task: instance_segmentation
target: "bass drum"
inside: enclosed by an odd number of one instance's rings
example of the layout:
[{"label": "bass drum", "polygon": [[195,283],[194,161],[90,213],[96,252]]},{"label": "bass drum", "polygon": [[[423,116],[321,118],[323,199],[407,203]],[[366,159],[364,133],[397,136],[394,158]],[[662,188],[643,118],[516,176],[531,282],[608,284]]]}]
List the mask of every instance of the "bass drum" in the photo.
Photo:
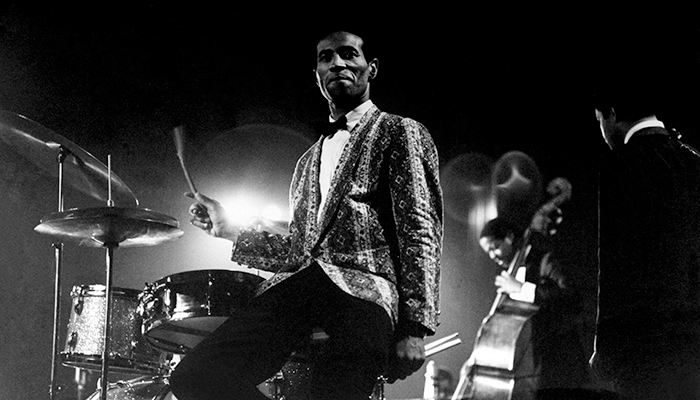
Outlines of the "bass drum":
[{"label": "bass drum", "polygon": [[[166,376],[156,376],[154,377],[140,377],[125,381],[120,381],[108,384],[106,398],[109,400],[177,400],[170,390]],[[86,400],[101,400],[101,390],[99,389]]]},{"label": "bass drum", "polygon": [[264,279],[260,276],[245,272],[225,270],[197,270],[172,274],[145,286],[139,300],[139,312],[143,319],[142,331],[149,344],[158,349],[173,354],[185,354],[224,322],[234,310],[244,307],[254,295],[258,286]]},{"label": "bass drum", "polygon": [[[147,374],[162,374],[168,372],[170,355],[164,354],[148,345],[141,332],[142,321],[137,312],[139,291],[134,289],[120,288],[112,288],[112,300],[110,320],[109,367],[110,372],[142,375]],[[65,348],[61,353],[62,363],[66,366],[94,370],[101,370],[104,345],[104,327],[106,295],[105,285],[84,285],[73,287],[71,292],[72,304]]]}]

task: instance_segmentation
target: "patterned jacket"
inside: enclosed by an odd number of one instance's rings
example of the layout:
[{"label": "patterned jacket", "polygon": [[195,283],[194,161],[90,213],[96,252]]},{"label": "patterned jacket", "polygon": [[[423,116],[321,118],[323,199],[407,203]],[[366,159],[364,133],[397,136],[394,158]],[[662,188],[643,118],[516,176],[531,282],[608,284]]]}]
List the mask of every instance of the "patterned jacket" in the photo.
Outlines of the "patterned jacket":
[{"label": "patterned jacket", "polygon": [[290,208],[292,213],[288,236],[249,230],[242,231],[233,249],[232,261],[276,273],[261,285],[260,293],[316,261],[340,289],[356,297],[377,303],[387,311],[395,324],[418,323],[429,334],[434,334],[438,324],[440,264],[443,230],[443,201],[439,178],[439,159],[433,140],[425,127],[414,120],[382,112],[373,105],[353,129],[334,174],[326,203],[319,217],[319,174],[323,137],[310,147],[297,162],[290,189]]}]

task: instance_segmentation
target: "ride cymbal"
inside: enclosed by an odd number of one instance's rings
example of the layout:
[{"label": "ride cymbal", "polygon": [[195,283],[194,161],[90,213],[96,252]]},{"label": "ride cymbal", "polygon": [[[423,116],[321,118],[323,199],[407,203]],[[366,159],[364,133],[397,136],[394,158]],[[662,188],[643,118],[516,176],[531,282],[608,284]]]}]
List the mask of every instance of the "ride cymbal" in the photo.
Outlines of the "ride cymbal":
[{"label": "ride cymbal", "polygon": [[35,227],[36,232],[76,242],[81,246],[94,247],[116,246],[125,247],[151,246],[179,238],[184,233],[179,227],[178,221],[172,217],[146,209],[109,207],[74,209],[50,214],[41,220],[40,224]]}]

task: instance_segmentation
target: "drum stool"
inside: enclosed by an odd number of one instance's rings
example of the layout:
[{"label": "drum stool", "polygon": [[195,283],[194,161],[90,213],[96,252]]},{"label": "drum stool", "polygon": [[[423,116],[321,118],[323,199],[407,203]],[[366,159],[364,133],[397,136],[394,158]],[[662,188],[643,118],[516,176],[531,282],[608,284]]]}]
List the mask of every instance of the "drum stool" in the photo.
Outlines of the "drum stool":
[{"label": "drum stool", "polygon": [[[323,351],[328,336],[321,328],[315,328],[313,331],[309,341],[296,351],[292,353],[288,360],[278,373],[261,384],[259,388],[266,396],[273,400],[308,400],[308,394],[311,376],[312,374],[314,357]],[[368,400],[386,400],[384,393],[384,386],[387,380],[382,376],[378,377],[372,394]]]}]

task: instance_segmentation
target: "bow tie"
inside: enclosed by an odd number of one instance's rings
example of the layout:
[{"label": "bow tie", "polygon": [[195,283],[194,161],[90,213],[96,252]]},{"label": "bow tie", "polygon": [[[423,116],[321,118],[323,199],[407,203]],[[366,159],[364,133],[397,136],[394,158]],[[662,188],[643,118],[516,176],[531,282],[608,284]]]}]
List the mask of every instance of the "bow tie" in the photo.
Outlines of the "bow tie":
[{"label": "bow tie", "polygon": [[347,124],[347,120],[346,116],[342,116],[334,122],[330,122],[326,121],[318,123],[316,127],[319,133],[324,136],[329,136],[335,134],[339,130],[348,130]]}]

